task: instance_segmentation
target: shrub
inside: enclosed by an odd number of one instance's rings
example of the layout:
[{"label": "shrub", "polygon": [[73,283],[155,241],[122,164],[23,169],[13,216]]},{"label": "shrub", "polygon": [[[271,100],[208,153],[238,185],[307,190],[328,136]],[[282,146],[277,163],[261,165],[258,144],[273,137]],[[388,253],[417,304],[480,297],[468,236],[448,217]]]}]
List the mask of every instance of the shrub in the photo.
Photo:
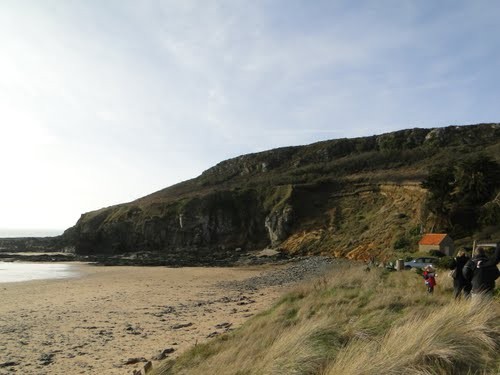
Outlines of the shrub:
[{"label": "shrub", "polygon": [[446,269],[452,269],[453,257],[449,256],[443,256],[436,262],[435,266],[439,268]]},{"label": "shrub", "polygon": [[498,225],[500,222],[500,204],[496,202],[489,202],[481,208],[479,221],[481,225],[485,226],[492,225]]},{"label": "shrub", "polygon": [[406,248],[410,245],[410,241],[404,236],[401,236],[395,240],[393,247],[396,250],[401,250]]},{"label": "shrub", "polygon": [[441,258],[445,256],[445,254],[439,250],[430,250],[429,253],[431,256],[435,256],[436,257]]}]

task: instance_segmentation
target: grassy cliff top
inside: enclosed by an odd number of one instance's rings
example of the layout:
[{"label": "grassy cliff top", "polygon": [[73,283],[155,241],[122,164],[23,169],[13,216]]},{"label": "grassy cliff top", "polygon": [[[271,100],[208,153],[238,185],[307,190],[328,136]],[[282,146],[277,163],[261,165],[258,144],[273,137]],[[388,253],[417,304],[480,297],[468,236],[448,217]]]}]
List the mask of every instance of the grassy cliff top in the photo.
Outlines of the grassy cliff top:
[{"label": "grassy cliff top", "polygon": [[417,128],[366,137],[338,139],[318,142],[309,145],[279,148],[262,152],[239,156],[219,163],[195,178],[166,188],[132,202],[143,206],[154,202],[166,202],[209,193],[214,190],[290,184],[311,183],[319,179],[344,178],[365,181],[394,181],[407,180],[420,181],[430,166],[436,163],[455,158],[460,155],[480,152],[486,152],[500,161],[500,123],[424,129]]}]

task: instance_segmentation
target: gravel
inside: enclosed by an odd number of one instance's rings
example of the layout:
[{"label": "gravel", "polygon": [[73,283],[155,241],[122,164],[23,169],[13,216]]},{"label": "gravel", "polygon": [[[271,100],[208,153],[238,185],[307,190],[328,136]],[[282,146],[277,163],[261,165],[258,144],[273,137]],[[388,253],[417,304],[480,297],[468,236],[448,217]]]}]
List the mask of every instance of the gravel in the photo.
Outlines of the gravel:
[{"label": "gravel", "polygon": [[330,270],[336,265],[344,261],[335,258],[315,256],[313,257],[304,257],[291,259],[288,264],[282,268],[278,268],[264,272],[260,275],[240,281],[236,281],[220,282],[218,285],[225,288],[243,290],[256,290],[267,287],[276,286],[281,286],[287,284],[296,283],[320,276]]}]

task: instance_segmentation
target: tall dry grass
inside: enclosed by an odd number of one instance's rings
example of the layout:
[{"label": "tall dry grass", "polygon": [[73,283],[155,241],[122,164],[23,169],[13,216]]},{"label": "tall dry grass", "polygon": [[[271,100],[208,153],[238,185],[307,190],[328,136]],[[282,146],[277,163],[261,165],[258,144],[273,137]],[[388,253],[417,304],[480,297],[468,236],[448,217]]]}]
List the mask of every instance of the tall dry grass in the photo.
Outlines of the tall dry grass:
[{"label": "tall dry grass", "polygon": [[451,295],[451,282],[446,275],[440,276],[435,294],[431,296],[427,294],[421,277],[412,272],[391,273],[378,269],[367,272],[356,266],[344,266],[334,270],[331,274],[299,287],[282,297],[271,309],[256,316],[236,331],[195,347],[174,361],[168,361],[153,371],[154,375],[181,374],[253,375],[280,374],[328,375],[342,374],[496,374],[500,362],[497,352],[500,347],[500,313],[498,300],[474,305],[467,301],[453,302]]},{"label": "tall dry grass", "polygon": [[403,374],[465,374],[491,371],[491,374],[497,374],[500,327],[498,304],[492,301],[475,304],[465,301],[451,303],[446,306],[434,309],[424,314],[413,315],[394,326],[379,340],[355,340],[341,350],[323,374],[328,375],[344,374],[350,375]]}]

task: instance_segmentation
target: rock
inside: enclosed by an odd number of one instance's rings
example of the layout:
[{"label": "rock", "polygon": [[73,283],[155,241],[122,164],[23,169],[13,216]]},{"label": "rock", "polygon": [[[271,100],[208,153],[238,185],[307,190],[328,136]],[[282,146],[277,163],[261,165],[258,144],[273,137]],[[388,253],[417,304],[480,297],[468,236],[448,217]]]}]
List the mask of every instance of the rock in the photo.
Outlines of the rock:
[{"label": "rock", "polygon": [[182,324],[177,324],[172,326],[171,329],[177,330],[178,329],[189,327],[193,325],[193,323],[186,323],[184,324],[180,323]]},{"label": "rock", "polygon": [[265,219],[264,225],[268,232],[270,240],[272,245],[276,245],[285,239],[288,235],[291,227],[293,216],[293,211],[292,206],[286,205],[281,209],[279,209],[270,213]]},{"label": "rock", "polygon": [[[57,236],[53,237],[29,237],[7,238],[0,238],[0,246],[1,252],[19,252],[17,251],[39,253],[60,251],[63,247],[63,242],[61,236]],[[57,258],[67,259],[71,259],[71,255],[61,255],[57,254]],[[47,260],[55,256],[51,254],[43,254],[42,258]],[[36,254],[30,255],[38,259]],[[17,258],[19,254],[15,254],[15,258]],[[25,259],[29,259],[29,255],[27,255]]]},{"label": "rock", "polygon": [[265,249],[261,251],[255,256],[260,257],[271,257],[275,256],[280,255],[280,252],[274,249]]},{"label": "rock", "polygon": [[52,353],[45,353],[40,356],[39,360],[41,363],[41,364],[45,366],[50,364],[53,362],[54,354]]},{"label": "rock", "polygon": [[174,352],[176,350],[173,348],[169,348],[162,350],[160,353],[152,357],[153,360],[158,360],[156,361],[162,360],[168,356],[168,354],[170,354]]},{"label": "rock", "polygon": [[[226,288],[250,292],[259,289],[267,287],[299,282],[324,274],[327,270],[331,269],[332,265],[341,261],[334,259],[336,258],[316,256],[312,257],[298,258],[283,268],[271,270],[254,277],[239,281],[220,282],[218,285]],[[238,299],[238,305],[244,305],[255,302],[248,297],[244,295]],[[233,300],[227,298],[227,302],[233,302]]]},{"label": "rock", "polygon": [[0,363],[0,368],[8,367],[12,367],[20,365],[18,364],[20,363],[13,361],[7,361],[9,362]]},{"label": "rock", "polygon": [[226,323],[221,323],[216,325],[215,328],[222,329],[227,329],[232,326],[232,323],[224,322]]},{"label": "rock", "polygon": [[130,358],[124,361],[124,365],[129,365],[136,364],[142,362],[149,362],[143,357],[136,357],[134,358]]},{"label": "rock", "polygon": [[143,369],[145,374],[146,374],[152,370],[153,366],[151,361],[148,361],[145,365]]},{"label": "rock", "polygon": [[142,328],[138,326],[135,327],[130,324],[127,324],[127,327],[124,329],[126,330],[128,334],[137,335],[141,335],[142,333]]},{"label": "rock", "polygon": [[[119,254],[135,251],[138,247],[147,251],[153,251],[159,259],[168,264],[186,265],[217,264],[217,258],[227,262],[236,253],[233,249],[228,258],[226,245],[230,245],[232,249],[250,245],[255,248],[263,248],[268,242],[263,222],[265,217],[260,200],[255,191],[246,189],[239,192],[231,191],[215,191],[205,195],[201,199],[190,197],[184,201],[184,205],[167,205],[160,215],[152,215],[151,209],[157,205],[136,206],[135,204],[116,211],[117,207],[110,207],[96,212],[84,214],[73,228],[71,242],[74,242],[78,254],[83,255],[100,254],[104,255]],[[129,259],[133,264],[137,264],[140,259]],[[223,243],[219,238],[224,238]]]},{"label": "rock", "polygon": [[105,330],[100,330],[97,334],[101,336],[113,336],[113,332]]},{"label": "rock", "polygon": [[165,315],[172,314],[176,314],[176,310],[175,307],[171,306],[165,306],[161,311],[153,313],[149,312],[144,313],[147,314],[149,314],[154,316],[157,317],[161,318]]}]

